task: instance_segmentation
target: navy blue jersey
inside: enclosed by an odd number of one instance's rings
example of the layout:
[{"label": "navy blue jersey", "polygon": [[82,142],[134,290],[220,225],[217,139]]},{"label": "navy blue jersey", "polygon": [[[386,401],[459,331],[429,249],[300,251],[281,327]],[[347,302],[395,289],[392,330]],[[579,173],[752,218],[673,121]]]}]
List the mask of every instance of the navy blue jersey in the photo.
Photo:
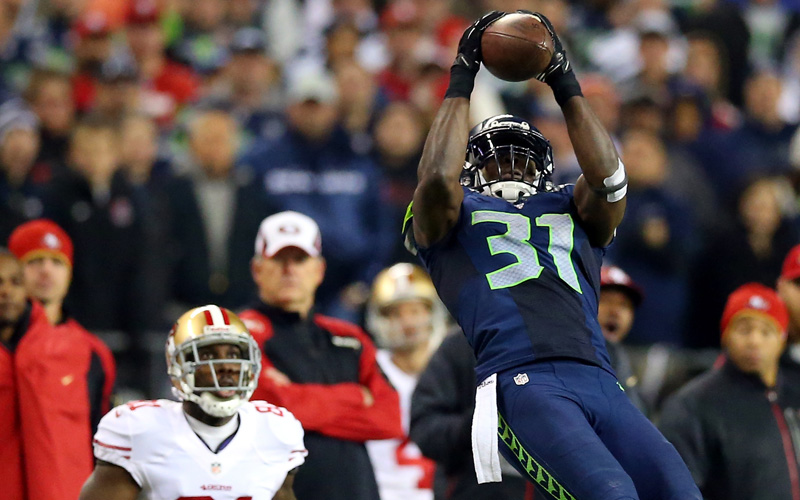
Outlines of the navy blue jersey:
[{"label": "navy blue jersey", "polygon": [[539,193],[517,206],[504,200],[479,194],[466,188],[458,221],[445,238],[428,248],[417,247],[418,254],[430,274],[440,297],[465,333],[476,355],[478,381],[495,372],[539,360],[557,358],[579,359],[612,371],[597,317],[601,262],[605,249],[592,246],[580,223],[572,195],[574,185],[568,185],[555,192]]}]

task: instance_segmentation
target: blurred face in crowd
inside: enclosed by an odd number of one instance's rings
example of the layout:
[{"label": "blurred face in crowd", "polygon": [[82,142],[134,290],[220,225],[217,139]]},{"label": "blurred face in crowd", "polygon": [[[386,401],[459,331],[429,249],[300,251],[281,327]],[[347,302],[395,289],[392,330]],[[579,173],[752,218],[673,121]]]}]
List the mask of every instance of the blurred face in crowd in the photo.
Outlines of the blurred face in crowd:
[{"label": "blurred face in crowd", "polygon": [[595,77],[597,78],[588,85],[581,83],[584,88],[584,94],[592,109],[598,117],[605,128],[612,133],[616,131],[619,126],[620,104],[618,96],[612,82],[606,80],[602,77]]},{"label": "blurred face in crowd", "polygon": [[789,340],[792,343],[800,342],[800,278],[792,280],[780,278],[777,283],[777,291],[780,297],[786,305],[789,315],[789,326],[788,330]]},{"label": "blurred face in crowd", "polygon": [[138,83],[134,80],[120,80],[109,82],[97,82],[95,101],[93,110],[101,115],[115,120],[119,120],[127,114],[135,112],[139,105],[139,88]]},{"label": "blurred face in crowd", "polygon": [[356,26],[354,23],[341,23],[328,34],[326,40],[326,49],[329,66],[334,67],[341,63],[354,60],[357,47],[360,41],[360,35]]},{"label": "blurred face in crowd", "polygon": [[324,258],[311,256],[301,249],[294,247],[286,247],[277,252],[272,258],[257,257],[252,260],[252,272],[254,280],[259,290],[259,296],[262,301],[268,304],[279,307],[287,311],[296,312],[306,314],[313,304],[316,291],[322,282],[325,269]]},{"label": "blurred face in crowd", "polygon": [[183,15],[186,20],[196,29],[207,32],[212,31],[224,20],[226,11],[226,0],[192,0],[184,3]]},{"label": "blurred face in crowd", "polygon": [[329,137],[336,125],[339,117],[339,113],[335,102],[323,102],[313,99],[308,99],[300,102],[294,102],[288,105],[286,109],[288,120],[292,127],[311,141],[323,141]]},{"label": "blurred face in crowd", "polygon": [[259,10],[258,0],[228,0],[228,18],[230,22],[237,26],[242,26],[249,25]]},{"label": "blurred face in crowd", "polygon": [[667,165],[666,152],[662,141],[654,134],[644,131],[631,130],[624,136],[622,148],[622,159],[624,163],[632,186],[656,186],[662,184],[667,174]]},{"label": "blurred face in crowd", "polygon": [[164,36],[158,23],[144,23],[142,24],[133,24],[127,27],[126,33],[128,44],[135,58],[139,61],[143,59],[163,55],[164,47]]},{"label": "blurred face in crowd", "polygon": [[72,97],[72,87],[67,79],[51,77],[45,79],[39,83],[31,98],[31,105],[33,110],[39,118],[42,128],[56,136],[63,136],[70,132],[74,121],[75,109]]},{"label": "blurred face in crowd", "polygon": [[85,36],[81,37],[75,48],[75,53],[78,66],[82,71],[97,71],[104,61],[108,59],[111,54],[112,46],[110,33]]},{"label": "blurred face in crowd", "polygon": [[121,162],[134,178],[147,178],[156,159],[158,150],[157,135],[157,129],[154,123],[150,118],[142,116],[131,116],[124,121],[121,128]]},{"label": "blurred face in crowd", "polygon": [[667,55],[669,47],[668,39],[664,35],[653,33],[643,35],[640,39],[640,44],[639,51],[642,64],[642,72],[646,79],[660,81],[664,79],[668,76],[667,60]]},{"label": "blurred face in crowd", "polygon": [[25,310],[26,302],[26,293],[22,268],[18,261],[11,254],[0,253],[0,331],[7,328],[13,328]]},{"label": "blurred face in crowd", "polygon": [[45,305],[64,302],[71,280],[71,267],[61,259],[51,256],[42,256],[29,260],[23,265],[25,286],[29,295],[39,300]]},{"label": "blurred face in crowd", "polygon": [[785,346],[785,340],[777,325],[772,321],[759,315],[745,313],[739,315],[732,320],[722,339],[722,343],[730,360],[743,372],[758,375],[763,378],[776,370],[779,358]]},{"label": "blurred face in crowd", "polygon": [[235,121],[228,114],[217,111],[201,114],[192,124],[190,131],[190,145],[193,157],[195,161],[209,177],[216,178],[226,177],[234,167],[238,145],[238,129]]},{"label": "blurred face in crowd", "polygon": [[93,183],[108,184],[118,166],[118,139],[114,129],[106,127],[83,126],[79,125],[73,135],[70,147],[70,156],[72,164],[76,170]]},{"label": "blurred face in crowd", "polygon": [[745,89],[745,109],[747,114],[758,121],[768,126],[783,126],[783,122],[778,113],[779,110],[778,103],[782,90],[782,85],[781,81],[777,75],[769,72],[762,72],[752,77],[746,82]]},{"label": "blurred face in crowd", "polygon": [[232,90],[235,95],[243,94],[248,95],[257,94],[261,97],[261,93],[267,91],[276,80],[278,76],[277,67],[273,61],[257,51],[246,51],[239,53],[233,54],[226,68],[225,76],[231,84]]},{"label": "blurred face in crowd", "polygon": [[703,114],[698,104],[694,99],[688,98],[680,98],[674,104],[672,110],[672,137],[678,141],[691,141],[696,140],[703,128]]},{"label": "blurred face in crowd", "polygon": [[700,37],[690,37],[689,41],[686,65],[685,64],[684,73],[689,80],[696,84],[701,86],[704,90],[712,95],[716,95],[720,93],[722,74],[721,58],[718,46],[710,38]]},{"label": "blurred face in crowd", "polygon": [[598,320],[605,339],[609,342],[614,343],[620,343],[628,334],[632,326],[634,318],[634,304],[629,294],[618,287],[610,287],[606,286],[601,288],[600,297],[598,305]]},{"label": "blurred face in crowd", "polygon": [[657,134],[662,134],[665,129],[665,118],[664,113],[658,104],[648,101],[641,101],[625,104],[622,108],[621,115],[624,123],[623,128],[629,130],[645,131]]},{"label": "blurred face in crowd", "polygon": [[762,235],[772,235],[777,229],[781,220],[781,211],[775,182],[769,179],[762,179],[748,186],[740,198],[739,205],[740,218],[748,233]]},{"label": "blurred face in crowd", "polygon": [[382,156],[389,160],[404,161],[416,156],[421,150],[424,139],[425,141],[426,132],[422,117],[416,109],[409,104],[398,101],[391,104],[385,109],[378,122],[375,129],[375,139],[376,145]]},{"label": "blurred face in crowd", "polygon": [[389,330],[387,334],[391,337],[389,341],[395,350],[404,351],[412,350],[429,339],[433,332],[432,313],[430,302],[416,299],[400,301],[384,308],[381,312],[382,316],[388,321]]},{"label": "blurred face in crowd", "polygon": [[355,61],[346,61],[339,64],[335,70],[335,78],[338,91],[340,108],[347,110],[350,109],[372,109],[377,91],[377,86],[374,76],[367,71]]},{"label": "blurred face in crowd", "polygon": [[0,143],[0,166],[11,183],[17,185],[23,182],[38,154],[40,142],[38,132],[34,130],[26,128],[19,128],[7,132]]}]

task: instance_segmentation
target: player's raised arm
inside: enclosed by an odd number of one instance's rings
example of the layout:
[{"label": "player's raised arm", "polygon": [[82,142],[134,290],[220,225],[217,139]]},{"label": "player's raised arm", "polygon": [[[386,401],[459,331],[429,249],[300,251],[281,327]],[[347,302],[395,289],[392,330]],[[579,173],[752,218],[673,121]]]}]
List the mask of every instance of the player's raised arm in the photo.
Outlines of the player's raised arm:
[{"label": "player's raised arm", "polygon": [[419,245],[426,247],[442,239],[455,224],[458,219],[463,193],[459,180],[463,166],[469,131],[469,99],[481,61],[480,44],[483,31],[506,13],[493,11],[473,23],[463,34],[458,47],[458,54],[451,68],[450,83],[443,103],[438,111],[427,138],[418,169],[418,182],[413,201],[413,223],[414,237]]},{"label": "player's raised arm", "polygon": [[570,138],[583,175],[577,181],[574,192],[574,199],[585,229],[594,245],[603,246],[609,243],[624,214],[626,201],[627,177],[611,138],[582,95],[580,87],[560,41],[549,20],[539,13],[533,13],[545,24],[553,38],[554,52],[550,65],[537,78],[550,86],[565,118]]}]

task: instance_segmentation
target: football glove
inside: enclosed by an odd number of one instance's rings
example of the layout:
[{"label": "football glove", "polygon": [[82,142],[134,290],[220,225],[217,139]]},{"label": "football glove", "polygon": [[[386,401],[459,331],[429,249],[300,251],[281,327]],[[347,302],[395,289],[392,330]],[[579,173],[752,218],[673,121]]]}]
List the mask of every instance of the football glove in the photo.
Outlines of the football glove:
[{"label": "football glove", "polygon": [[450,71],[450,82],[444,98],[455,97],[464,97],[469,98],[474,86],[474,80],[482,62],[481,51],[481,38],[486,28],[506,14],[500,11],[491,11],[476,21],[465,30],[459,42],[458,53]]}]

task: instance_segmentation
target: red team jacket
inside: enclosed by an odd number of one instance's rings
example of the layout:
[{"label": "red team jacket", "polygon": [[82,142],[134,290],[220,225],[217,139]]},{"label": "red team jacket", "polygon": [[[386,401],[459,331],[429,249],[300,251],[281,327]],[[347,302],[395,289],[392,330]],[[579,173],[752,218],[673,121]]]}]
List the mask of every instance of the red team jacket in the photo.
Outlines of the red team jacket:
[{"label": "red team jacket", "polygon": [[[260,311],[252,309],[239,314],[262,350],[262,369],[257,388],[252,397],[253,401],[263,399],[275,405],[288,408],[301,423],[306,431],[318,432],[327,436],[346,440],[364,442],[368,440],[396,438],[403,436],[398,395],[381,373],[375,358],[376,350],[371,340],[358,326],[341,320],[317,314],[313,314],[313,323],[333,337],[350,337],[362,344],[356,381],[330,384],[318,383],[292,383],[288,385],[279,385],[267,375],[268,368],[275,366],[267,355],[270,350],[267,344],[273,339],[273,323]],[[374,398],[374,405],[364,407],[364,396],[360,386],[366,386]],[[308,364],[307,358],[297,360],[297,364]]]},{"label": "red team jacket", "polygon": [[[8,490],[4,487],[3,498],[20,499],[76,500],[83,484],[93,469],[91,438],[98,418],[110,409],[110,397],[115,378],[116,370],[112,353],[103,342],[72,320],[54,326],[49,324],[40,305],[34,301],[29,326],[13,353],[4,347],[0,349],[0,408],[0,450],[13,450],[5,445],[7,431],[13,433],[19,450],[14,458],[0,462],[0,480],[4,485],[19,484],[7,498]],[[16,400],[16,411],[7,411],[6,401]],[[19,461],[24,455],[24,465]]]}]

